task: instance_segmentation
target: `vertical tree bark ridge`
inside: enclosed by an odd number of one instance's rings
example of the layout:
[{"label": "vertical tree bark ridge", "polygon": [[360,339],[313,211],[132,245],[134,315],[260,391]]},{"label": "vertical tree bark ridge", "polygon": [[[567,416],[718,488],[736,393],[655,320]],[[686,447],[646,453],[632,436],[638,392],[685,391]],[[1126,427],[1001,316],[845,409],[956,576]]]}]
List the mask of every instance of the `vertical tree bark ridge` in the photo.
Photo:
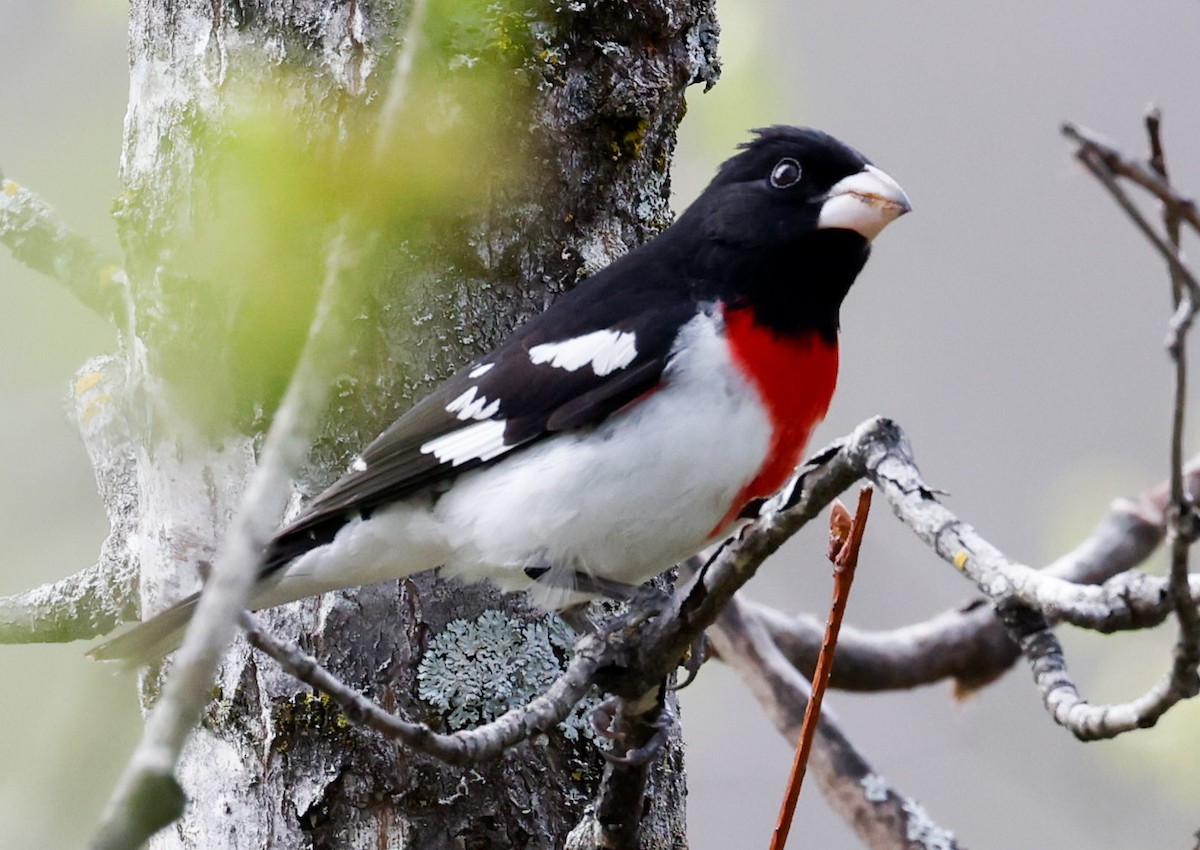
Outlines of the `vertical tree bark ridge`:
[{"label": "vertical tree bark ridge", "polygon": [[[300,127],[312,127],[295,145],[316,144],[354,132],[379,96],[409,7],[399,2],[133,0],[130,9],[130,98],[121,171],[124,188],[116,213],[135,305],[132,328],[121,340],[125,390],[115,401],[133,440],[134,507],[114,517],[114,539],[130,539],[130,560],[139,569],[142,610],[150,614],[191,589],[232,514],[257,449],[255,410],[269,410],[270,398],[259,395],[249,414],[237,408],[236,304],[218,282],[183,262],[211,219],[228,211],[219,195],[238,92],[257,83],[277,85],[279,68],[288,68],[285,98]],[[479,50],[463,62],[497,62],[526,97],[507,119],[518,130],[519,150],[478,152],[528,164],[522,180],[493,189],[489,205],[380,251],[392,271],[373,280],[354,346],[359,354],[312,459],[304,490],[316,489],[338,473],[352,452],[434,381],[497,342],[556,295],[670,222],[668,169],[689,83],[715,83],[717,27],[711,2],[653,0],[639,4],[522,2],[493,7]],[[603,770],[590,742],[555,731],[519,747],[501,762],[466,771],[406,752],[345,722],[338,711],[239,643],[225,664],[202,727],[188,744],[179,778],[191,801],[181,822],[154,838],[155,848],[287,847],[554,848],[580,820]],[[429,641],[452,621],[472,623],[472,639],[486,640],[496,621],[511,629],[539,615],[485,587],[463,588],[423,577],[309,600],[263,615],[268,628],[302,643],[336,674],[392,709],[449,729],[448,719],[418,697],[417,665]],[[643,847],[684,847],[682,752],[676,739],[652,773]],[[157,679],[149,673],[143,690],[152,699]],[[496,607],[505,613],[500,621],[479,616]]]}]

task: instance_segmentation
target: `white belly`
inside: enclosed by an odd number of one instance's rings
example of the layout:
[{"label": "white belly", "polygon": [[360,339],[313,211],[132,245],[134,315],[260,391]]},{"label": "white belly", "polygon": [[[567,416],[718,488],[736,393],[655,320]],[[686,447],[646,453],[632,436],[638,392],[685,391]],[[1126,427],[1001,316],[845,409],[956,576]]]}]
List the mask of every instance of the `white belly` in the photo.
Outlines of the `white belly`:
[{"label": "white belly", "polygon": [[767,453],[772,427],[750,387],[729,361],[716,319],[704,315],[690,322],[680,336],[688,354],[672,359],[660,390],[617,413],[596,429],[556,436],[515,453],[494,466],[464,474],[437,504],[434,512],[449,536],[448,573],[474,579],[481,571],[508,589],[529,586],[523,570],[530,566],[582,572],[630,584],[639,584],[704,547],[744,486],[756,475]]}]

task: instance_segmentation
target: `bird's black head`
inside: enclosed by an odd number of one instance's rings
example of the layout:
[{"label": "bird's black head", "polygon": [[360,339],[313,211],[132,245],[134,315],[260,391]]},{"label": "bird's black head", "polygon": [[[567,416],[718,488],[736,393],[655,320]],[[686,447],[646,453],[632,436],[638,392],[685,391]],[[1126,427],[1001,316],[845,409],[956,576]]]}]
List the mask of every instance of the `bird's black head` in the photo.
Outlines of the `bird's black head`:
[{"label": "bird's black head", "polygon": [[898,184],[855,149],[818,130],[777,126],[759,130],[741,152],[724,163],[711,183],[677,223],[682,250],[688,255],[691,275],[702,295],[716,296],[731,306],[752,305],[762,321],[788,333],[809,326],[828,336],[836,336],[838,307],[868,257],[870,241],[890,222],[910,209],[909,201]]}]

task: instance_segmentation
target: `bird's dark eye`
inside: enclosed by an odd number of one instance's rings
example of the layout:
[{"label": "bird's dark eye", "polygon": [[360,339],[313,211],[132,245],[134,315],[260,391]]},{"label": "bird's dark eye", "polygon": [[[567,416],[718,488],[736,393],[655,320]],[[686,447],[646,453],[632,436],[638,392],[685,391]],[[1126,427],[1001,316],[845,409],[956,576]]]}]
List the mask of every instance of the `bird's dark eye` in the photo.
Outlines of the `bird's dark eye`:
[{"label": "bird's dark eye", "polygon": [[792,186],[800,180],[801,174],[801,167],[797,160],[788,157],[780,160],[774,167],[770,176],[770,182],[773,187],[781,189]]}]

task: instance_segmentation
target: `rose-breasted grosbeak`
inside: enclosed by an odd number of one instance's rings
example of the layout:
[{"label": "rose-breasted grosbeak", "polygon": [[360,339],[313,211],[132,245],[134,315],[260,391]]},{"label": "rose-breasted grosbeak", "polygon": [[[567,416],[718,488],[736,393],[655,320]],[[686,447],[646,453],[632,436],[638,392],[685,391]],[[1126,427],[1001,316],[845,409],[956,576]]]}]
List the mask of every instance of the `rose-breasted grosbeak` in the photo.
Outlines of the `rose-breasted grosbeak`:
[{"label": "rose-breasted grosbeak", "polygon": [[[743,506],[780,488],[798,463],[810,433],[827,411],[837,378],[839,306],[868,257],[872,238],[911,207],[900,186],[855,150],[819,131],[779,126],[762,130],[724,165],[702,195],[664,232],[596,274],[514,333],[503,345],[446,381],[373,441],[344,476],[317,497],[268,544],[251,604],[258,609],[345,587],[398,578],[435,567],[466,580],[490,579],[505,590],[532,590],[547,607],[562,607],[620,587],[637,585],[735,530]],[[195,595],[93,652],[99,657],[152,657],[172,650],[196,603]]]}]

